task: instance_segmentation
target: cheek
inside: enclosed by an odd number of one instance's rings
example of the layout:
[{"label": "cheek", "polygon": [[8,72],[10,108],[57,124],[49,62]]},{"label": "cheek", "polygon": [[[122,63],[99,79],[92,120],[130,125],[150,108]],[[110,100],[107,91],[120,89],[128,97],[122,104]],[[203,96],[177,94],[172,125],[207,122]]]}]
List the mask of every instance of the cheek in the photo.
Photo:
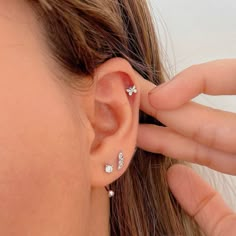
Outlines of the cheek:
[{"label": "cheek", "polygon": [[[14,83],[0,81],[0,156],[0,231],[1,235],[9,230],[14,230],[24,232],[27,230],[35,235],[42,230],[42,227],[52,233],[69,230],[72,231],[80,232],[86,223],[86,212],[88,212],[89,187],[88,164],[87,166],[88,147],[84,135],[84,128],[82,124],[75,122],[72,115],[72,110],[63,95],[59,87],[56,86],[53,81],[40,76],[34,78],[29,75],[29,77],[19,80],[14,81]],[[16,75],[8,75],[9,80]]]}]

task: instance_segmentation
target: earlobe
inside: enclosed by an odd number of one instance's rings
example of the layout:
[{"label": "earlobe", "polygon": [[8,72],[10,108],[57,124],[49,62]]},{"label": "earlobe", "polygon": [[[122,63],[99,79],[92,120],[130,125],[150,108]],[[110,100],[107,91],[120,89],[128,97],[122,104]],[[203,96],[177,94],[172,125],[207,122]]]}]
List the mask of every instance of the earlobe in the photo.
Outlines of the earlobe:
[{"label": "earlobe", "polygon": [[126,60],[119,58],[115,58],[106,62],[95,71],[95,113],[92,125],[95,135],[95,137],[91,146],[90,157],[91,183],[92,186],[105,186],[118,179],[127,168],[132,158],[136,145],[137,133],[139,117],[139,110],[140,98],[138,81],[136,80],[134,70]]}]

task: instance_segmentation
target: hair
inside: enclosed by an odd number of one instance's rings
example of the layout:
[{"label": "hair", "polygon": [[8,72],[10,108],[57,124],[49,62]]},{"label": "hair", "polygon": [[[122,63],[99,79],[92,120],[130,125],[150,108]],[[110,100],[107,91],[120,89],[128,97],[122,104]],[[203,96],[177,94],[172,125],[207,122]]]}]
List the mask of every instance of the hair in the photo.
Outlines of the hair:
[{"label": "hair", "polygon": [[[150,13],[150,5],[144,0],[32,0],[27,0],[31,5],[44,29],[45,37],[54,59],[63,71],[75,76],[67,76],[67,80],[73,84],[82,79],[83,75],[93,75],[95,68],[100,64],[111,58],[120,57],[125,58],[142,77],[157,85],[165,81],[168,76],[160,58],[160,51],[152,17]],[[110,185],[116,194],[110,201],[110,226],[111,235],[134,236],[180,235],[197,236],[202,234],[192,217],[188,216],[180,206],[168,188],[166,175],[167,169],[178,161],[159,154],[150,153],[138,148],[126,172],[117,180]],[[149,123],[164,126],[160,122],[140,111],[140,123]]]}]

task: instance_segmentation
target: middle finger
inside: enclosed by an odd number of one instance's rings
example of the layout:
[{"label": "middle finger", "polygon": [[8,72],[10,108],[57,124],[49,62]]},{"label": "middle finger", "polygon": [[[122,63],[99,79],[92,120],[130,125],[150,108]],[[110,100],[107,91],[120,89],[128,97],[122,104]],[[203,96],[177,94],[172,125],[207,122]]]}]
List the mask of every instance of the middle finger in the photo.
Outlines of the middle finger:
[{"label": "middle finger", "polygon": [[147,124],[143,124],[139,126],[137,142],[137,146],[140,148],[153,153],[160,153],[166,156],[173,158],[206,166],[210,168],[227,174],[236,175],[236,155],[216,150],[205,146],[183,136],[175,132],[167,127],[160,127],[155,125]]},{"label": "middle finger", "polygon": [[142,88],[141,95],[141,102],[140,109],[151,116],[152,116],[160,121],[164,124],[171,127],[175,131],[192,138],[201,143],[226,152],[236,153],[236,147],[235,143],[236,137],[236,116],[234,113],[226,112],[210,108],[205,107],[198,104],[193,105],[194,103],[187,104],[175,110],[166,111],[162,110],[157,110],[151,105],[149,101],[148,94],[152,89],[156,87],[154,84],[141,78],[140,79],[140,83]]},{"label": "middle finger", "polygon": [[173,130],[197,142],[205,145],[211,148],[235,154],[236,152],[236,114],[215,109],[204,106],[193,102],[190,102],[177,109],[165,111],[161,110],[156,111],[155,118]]}]

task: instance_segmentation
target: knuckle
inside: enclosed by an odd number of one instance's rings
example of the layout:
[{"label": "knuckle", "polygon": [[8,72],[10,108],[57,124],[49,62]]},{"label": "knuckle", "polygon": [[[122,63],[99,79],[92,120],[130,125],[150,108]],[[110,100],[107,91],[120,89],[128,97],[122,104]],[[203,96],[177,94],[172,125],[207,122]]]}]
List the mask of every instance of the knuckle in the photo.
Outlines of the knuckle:
[{"label": "knuckle", "polygon": [[197,127],[194,131],[193,130],[192,137],[191,138],[196,141],[197,141],[201,140],[203,135],[202,135],[204,127],[202,126]]},{"label": "knuckle", "polygon": [[198,75],[201,70],[201,68],[200,64],[195,64],[193,65],[192,65],[186,69],[187,74],[188,73],[194,74],[197,73]]},{"label": "knuckle", "polygon": [[219,137],[220,139],[219,132],[219,127],[215,127],[214,123],[213,125],[209,124],[205,124],[198,127],[193,131],[191,138],[195,141],[202,143],[208,147],[213,148],[217,147],[218,141]]},{"label": "knuckle", "polygon": [[198,143],[197,144],[196,142],[195,147],[193,150],[193,162],[195,163],[209,167],[212,167],[212,159],[210,154],[210,150],[209,148],[202,145]]},{"label": "knuckle", "polygon": [[235,213],[231,212],[229,212],[222,216],[217,222],[215,226],[214,228],[213,226],[213,230],[211,234],[211,235],[216,236],[223,236],[227,235],[232,236],[230,235],[235,235],[235,231],[236,217]]},{"label": "knuckle", "polygon": [[204,198],[200,201],[198,203],[194,213],[193,216],[196,219],[200,213],[201,215],[203,211],[204,213],[204,210],[210,205],[213,200],[213,199],[217,198],[219,194],[217,193],[219,192],[214,191],[212,192],[208,195],[208,196]]},{"label": "knuckle", "polygon": [[200,164],[202,160],[201,161],[200,154],[200,144],[198,143],[196,143],[193,153],[193,162],[196,163]]}]

